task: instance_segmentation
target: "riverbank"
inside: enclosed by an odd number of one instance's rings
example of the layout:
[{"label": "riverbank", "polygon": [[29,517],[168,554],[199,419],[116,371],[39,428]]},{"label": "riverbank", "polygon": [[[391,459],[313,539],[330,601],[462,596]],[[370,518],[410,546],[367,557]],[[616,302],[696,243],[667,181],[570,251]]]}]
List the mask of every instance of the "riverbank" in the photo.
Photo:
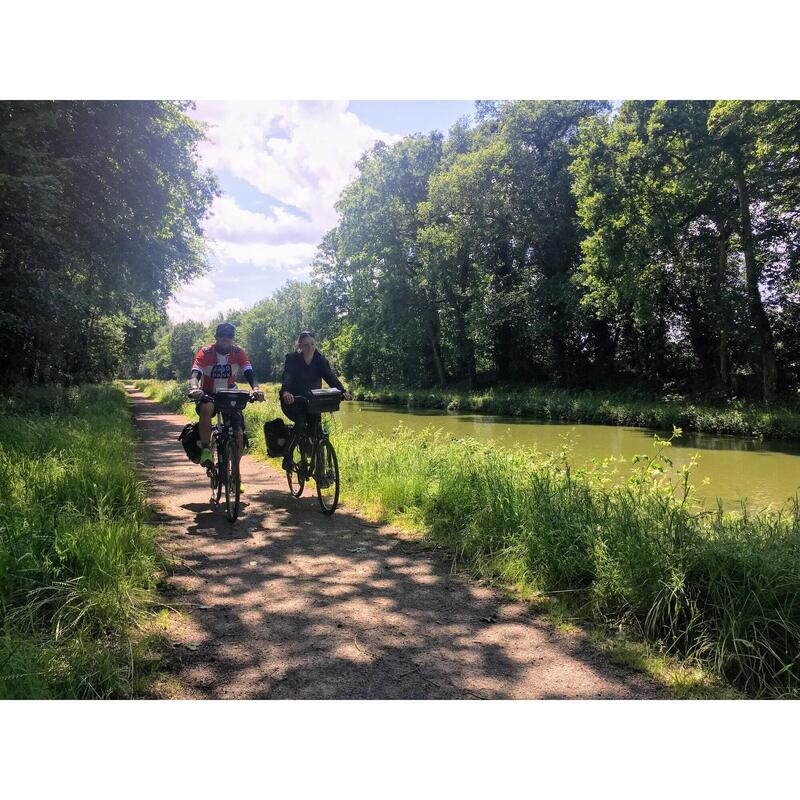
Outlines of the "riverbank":
[{"label": "riverbank", "polygon": [[[624,631],[689,664],[700,664],[748,695],[796,697],[800,691],[800,511],[796,505],[779,512],[734,515],[702,512],[693,503],[686,470],[673,471],[668,461],[669,444],[662,440],[625,483],[616,486],[603,465],[573,470],[567,452],[532,460],[529,452],[497,448],[399,428],[392,436],[356,428],[334,434],[341,467],[343,499],[369,509],[377,519],[403,522],[423,532],[429,542],[448,551],[456,563],[478,577],[503,585],[532,598],[556,598],[572,618]],[[193,414],[183,385],[142,381],[137,383],[148,395],[178,411]],[[246,418],[255,454],[265,458],[262,422],[279,414],[276,397],[267,403],[249,407]],[[673,489],[687,486],[685,496]]]},{"label": "riverbank", "polygon": [[554,421],[642,427],[670,431],[675,427],[687,431],[795,441],[800,441],[800,409],[786,407],[768,408],[735,400],[726,407],[688,402],[681,399],[645,400],[621,393],[596,392],[588,391],[573,393],[564,390],[536,388],[515,391],[490,389],[476,392],[456,392],[445,390],[407,390],[394,387],[372,388],[354,386],[350,388],[354,399],[413,408],[427,408],[466,413],[476,413]]},{"label": "riverbank", "polygon": [[158,566],[153,527],[147,524],[149,513],[133,459],[134,430],[124,390],[116,384],[67,388],[51,386],[26,390],[0,400],[0,481],[3,487],[0,514],[0,699],[116,698],[133,696],[144,688],[149,643],[138,623],[145,621]]}]

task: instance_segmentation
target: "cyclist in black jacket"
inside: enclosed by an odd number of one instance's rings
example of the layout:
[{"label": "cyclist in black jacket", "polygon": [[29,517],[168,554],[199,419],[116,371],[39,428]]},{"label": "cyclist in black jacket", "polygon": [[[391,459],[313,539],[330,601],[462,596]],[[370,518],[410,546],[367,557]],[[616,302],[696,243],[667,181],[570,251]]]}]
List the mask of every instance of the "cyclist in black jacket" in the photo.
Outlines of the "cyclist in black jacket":
[{"label": "cyclist in black jacket", "polygon": [[[343,394],[343,399],[350,400],[351,396],[333,371],[328,361],[317,348],[314,332],[304,331],[298,335],[295,352],[286,355],[280,391],[280,400],[283,413],[295,423],[296,433],[301,434],[306,431],[310,419],[305,403],[295,403],[295,396],[311,397],[311,389],[319,389],[323,380],[331,387],[339,389]],[[290,453],[293,442],[289,442],[283,464],[284,469],[291,469]]]}]

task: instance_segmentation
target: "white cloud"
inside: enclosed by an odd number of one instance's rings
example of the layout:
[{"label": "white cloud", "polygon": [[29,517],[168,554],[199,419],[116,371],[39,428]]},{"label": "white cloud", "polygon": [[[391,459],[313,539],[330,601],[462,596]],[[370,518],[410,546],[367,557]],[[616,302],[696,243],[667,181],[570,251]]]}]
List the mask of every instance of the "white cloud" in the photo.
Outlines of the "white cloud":
[{"label": "white cloud", "polygon": [[348,101],[276,101],[259,103],[227,102],[199,102],[194,116],[209,123],[208,140],[199,148],[205,165],[215,170],[227,169],[252,184],[263,193],[277,198],[283,203],[297,207],[308,213],[320,233],[336,224],[336,216],[333,206],[342,189],[355,175],[355,161],[378,140],[393,142],[401,137],[377,130],[362,122],[355,114],[347,111]]},{"label": "white cloud", "polygon": [[197,320],[208,322],[219,313],[234,309],[244,308],[248,303],[238,297],[226,297],[218,300],[218,290],[214,281],[206,275],[197,278],[184,286],[168,304],[168,316],[174,322],[180,322],[188,320]]},{"label": "white cloud", "polygon": [[279,244],[257,243],[243,244],[231,242],[217,242],[211,245],[211,251],[218,263],[217,272],[222,283],[225,279],[223,274],[227,266],[234,264],[247,265],[250,270],[255,272],[272,271],[278,273],[304,265],[308,265],[312,259],[316,250],[316,244],[292,243]]},{"label": "white cloud", "polygon": [[240,208],[232,197],[223,196],[215,200],[212,217],[206,221],[205,230],[207,236],[221,243],[253,244],[282,244],[288,242],[299,242],[316,244],[319,240],[318,227],[308,220],[277,207],[273,215],[269,216]]},{"label": "white cloud", "polygon": [[208,123],[208,140],[198,148],[203,165],[215,171],[227,170],[285,205],[301,209],[305,218],[277,206],[270,215],[242,209],[232,196],[217,197],[204,228],[212,251],[218,262],[212,278],[205,276],[180,289],[169,306],[169,317],[176,321],[189,318],[208,319],[236,304],[245,307],[261,299],[261,295],[244,301],[235,296],[218,300],[220,286],[225,286],[226,263],[245,265],[256,274],[268,270],[289,278],[306,277],[317,245],[324,233],[336,224],[335,203],[344,187],[356,176],[355,161],[378,140],[390,143],[401,137],[371,128],[347,109],[348,101],[280,101],[272,102],[198,102],[193,116]]}]

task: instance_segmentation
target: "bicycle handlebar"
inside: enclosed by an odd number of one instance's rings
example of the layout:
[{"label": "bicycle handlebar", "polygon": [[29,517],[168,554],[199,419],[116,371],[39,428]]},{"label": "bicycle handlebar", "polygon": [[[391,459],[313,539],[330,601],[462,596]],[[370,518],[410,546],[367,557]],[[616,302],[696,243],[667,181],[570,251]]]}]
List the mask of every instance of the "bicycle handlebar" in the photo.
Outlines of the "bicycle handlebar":
[{"label": "bicycle handlebar", "polygon": [[[216,402],[215,397],[204,392],[203,393],[198,401],[205,401]],[[255,392],[251,392],[248,398],[248,402],[262,402],[256,398]],[[188,398],[193,399],[190,393],[186,393]]]}]

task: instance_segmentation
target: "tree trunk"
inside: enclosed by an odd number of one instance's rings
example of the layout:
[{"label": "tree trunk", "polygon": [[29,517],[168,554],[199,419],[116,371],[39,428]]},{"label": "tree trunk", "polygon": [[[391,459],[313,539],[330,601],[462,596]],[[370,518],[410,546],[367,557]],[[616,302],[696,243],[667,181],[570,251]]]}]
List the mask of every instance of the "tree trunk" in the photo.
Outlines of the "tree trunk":
[{"label": "tree trunk", "polygon": [[756,263],[753,242],[749,195],[741,159],[735,159],[735,177],[740,208],[742,249],[744,254],[748,303],[749,309],[756,332],[756,337],[761,359],[762,398],[767,404],[773,400],[776,387],[776,363],[773,337],[768,318],[760,295],[759,282],[760,274]]},{"label": "tree trunk", "polygon": [[[512,376],[511,364],[507,356],[508,352],[515,352],[516,337],[512,323],[508,319],[506,311],[498,324],[495,325],[494,338],[494,357],[497,380],[502,383],[510,380]],[[501,239],[497,251],[497,261],[494,277],[494,286],[497,297],[502,297],[509,292],[512,272],[512,255],[509,242]]]},{"label": "tree trunk", "polygon": [[591,363],[593,379],[587,382],[585,373],[580,385],[589,386],[599,382],[613,382],[616,370],[615,360],[617,343],[619,332],[618,328],[612,333],[609,323],[606,319],[600,319],[593,317],[590,324],[590,333],[592,344],[592,359]]},{"label": "tree trunk", "polygon": [[687,293],[686,310],[689,337],[692,349],[700,364],[701,373],[699,380],[701,390],[705,391],[713,385],[719,385],[718,360],[719,345],[717,333],[718,323],[718,309],[716,289],[712,282],[711,293],[712,308],[710,313],[705,313],[697,291],[693,286],[689,288]]},{"label": "tree trunk", "polygon": [[444,388],[446,384],[446,377],[442,361],[440,347],[434,326],[428,314],[424,314],[424,321],[425,328],[428,338],[437,375],[437,380],[440,387]]},{"label": "tree trunk", "polygon": [[465,284],[465,271],[462,269],[462,280],[457,293],[451,285],[446,284],[443,288],[450,310],[454,317],[453,326],[456,338],[456,349],[458,354],[457,379],[466,379],[470,390],[474,388],[475,382],[475,365],[474,346],[468,337],[465,306],[469,309],[469,302],[465,296],[468,288]]},{"label": "tree trunk", "polygon": [[730,373],[728,347],[728,316],[726,312],[726,305],[723,299],[723,284],[727,266],[728,252],[727,243],[728,235],[721,226],[718,247],[718,268],[714,279],[715,303],[715,313],[717,317],[719,340],[718,380],[720,389],[724,392],[730,388]]}]

